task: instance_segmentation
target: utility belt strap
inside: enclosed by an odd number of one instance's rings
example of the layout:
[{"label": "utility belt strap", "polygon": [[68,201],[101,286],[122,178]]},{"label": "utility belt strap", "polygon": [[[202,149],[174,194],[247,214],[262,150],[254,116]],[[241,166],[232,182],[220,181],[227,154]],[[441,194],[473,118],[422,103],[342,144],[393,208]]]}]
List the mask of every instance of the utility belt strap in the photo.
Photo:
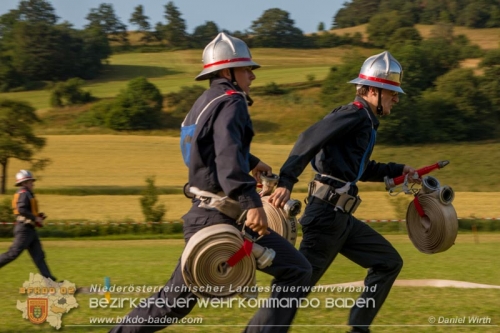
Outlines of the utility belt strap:
[{"label": "utility belt strap", "polygon": [[195,197],[201,201],[198,207],[208,209],[215,209],[228,216],[236,220],[240,217],[243,212],[239,203],[239,202],[229,198],[222,191],[216,194],[206,191],[200,190],[195,187],[190,187],[189,190]]},{"label": "utility belt strap", "polygon": [[336,210],[340,210],[348,214],[353,214],[361,203],[362,199],[358,196],[352,196],[346,193],[349,188],[345,186],[340,189],[337,189],[329,185],[320,182],[316,180],[309,182],[309,187],[308,196],[313,196],[334,206]]},{"label": "utility belt strap", "polygon": [[16,222],[18,223],[22,223],[29,224],[33,226],[36,226],[35,222],[32,220],[20,215],[19,214],[16,218]]}]

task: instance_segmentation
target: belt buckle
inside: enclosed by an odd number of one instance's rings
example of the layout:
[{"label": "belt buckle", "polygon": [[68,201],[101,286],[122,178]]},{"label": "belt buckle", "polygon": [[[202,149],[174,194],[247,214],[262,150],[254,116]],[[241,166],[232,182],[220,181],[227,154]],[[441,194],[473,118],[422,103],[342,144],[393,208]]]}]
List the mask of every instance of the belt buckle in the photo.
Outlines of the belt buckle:
[{"label": "belt buckle", "polygon": [[327,201],[334,205],[337,203],[340,196],[339,194],[334,191],[336,190],[331,190],[327,192],[326,201]]},{"label": "belt buckle", "polygon": [[[357,209],[361,202],[361,200],[359,196],[356,196],[352,198],[355,200],[351,200],[347,201],[345,206],[344,207],[345,212],[348,214],[353,214]],[[352,201],[352,203],[348,209],[347,206],[351,203]]]},{"label": "belt buckle", "polygon": [[212,198],[208,197],[200,196],[200,201],[201,201],[206,204],[209,205],[210,205],[211,201]]}]

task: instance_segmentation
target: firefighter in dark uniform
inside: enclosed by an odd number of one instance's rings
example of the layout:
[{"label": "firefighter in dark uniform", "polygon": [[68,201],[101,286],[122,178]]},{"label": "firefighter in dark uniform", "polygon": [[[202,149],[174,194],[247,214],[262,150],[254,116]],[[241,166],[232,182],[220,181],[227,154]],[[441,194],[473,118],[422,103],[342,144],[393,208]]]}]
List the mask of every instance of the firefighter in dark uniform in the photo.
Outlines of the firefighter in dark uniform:
[{"label": "firefighter in dark uniform", "polygon": [[[252,103],[249,94],[250,83],[256,78],[252,71],[260,66],[251,59],[250,52],[245,42],[221,32],[205,49],[203,53],[204,70],[197,76],[195,80],[210,80],[210,88],[199,97],[186,117],[181,129],[181,144],[184,160],[189,168],[189,185],[203,191],[213,193],[221,193],[239,203],[241,209],[247,211],[246,226],[249,232],[262,237],[255,243],[274,250],[276,255],[271,266],[264,268],[264,272],[274,276],[273,286],[308,286],[311,274],[311,267],[307,259],[294,248],[289,242],[267,227],[267,217],[263,208],[261,199],[256,190],[257,181],[262,173],[271,173],[272,169],[250,153],[250,144],[254,134],[247,106]],[[187,290],[179,262],[170,279],[164,289],[150,298],[155,299],[168,299],[170,303],[162,307],[153,306],[136,308],[124,318],[124,322],[139,317],[145,318],[182,317],[186,316],[196,304],[196,296]],[[270,296],[274,298],[289,298],[294,306],[260,308],[245,328],[244,332],[287,332],[295,315],[298,302],[292,302],[303,295],[301,291],[278,291],[275,287]],[[236,220],[216,210],[199,207],[201,203],[200,198],[194,198],[192,208],[183,216],[184,226],[184,237],[186,242],[197,232],[206,227],[217,224],[228,224],[241,229]],[[161,329],[161,326],[129,326],[123,324],[114,328],[110,332],[153,332]],[[176,306],[180,300],[190,300],[186,306]]]},{"label": "firefighter in dark uniform", "polygon": [[307,206],[300,220],[303,234],[300,250],[310,262],[313,268],[311,285],[315,285],[339,253],[368,270],[365,282],[365,290],[360,297],[360,301],[374,299],[374,306],[354,306],[351,310],[348,323],[352,328],[351,332],[370,332],[369,327],[380,309],[403,265],[403,261],[394,247],[380,234],[364,223],[352,216],[360,201],[356,184],[357,180],[382,182],[385,176],[392,178],[406,173],[412,181],[419,183],[420,179],[412,179],[416,171],[408,165],[392,163],[378,163],[370,159],[379,123],[377,116],[389,115],[393,105],[399,101],[398,93],[404,93],[400,87],[403,69],[399,63],[388,51],[369,57],[364,63],[358,77],[350,82],[356,84],[356,96],[353,103],[336,108],[323,119],[313,125],[301,134],[281,169],[278,187],[269,199],[275,207],[283,207],[289,198],[294,185],[309,162],[316,172],[314,180],[310,183]]},{"label": "firefighter in dark uniform", "polygon": [[0,255],[0,268],[14,260],[21,254],[23,250],[27,249],[41,275],[56,282],[56,278],[51,273],[46,263],[44,252],[42,248],[41,243],[35,228],[43,226],[44,214],[38,211],[38,204],[33,192],[34,183],[36,180],[30,171],[25,170],[21,170],[16,175],[16,186],[20,187],[13,197],[12,205],[16,219],[14,230],[14,241],[8,251]]}]

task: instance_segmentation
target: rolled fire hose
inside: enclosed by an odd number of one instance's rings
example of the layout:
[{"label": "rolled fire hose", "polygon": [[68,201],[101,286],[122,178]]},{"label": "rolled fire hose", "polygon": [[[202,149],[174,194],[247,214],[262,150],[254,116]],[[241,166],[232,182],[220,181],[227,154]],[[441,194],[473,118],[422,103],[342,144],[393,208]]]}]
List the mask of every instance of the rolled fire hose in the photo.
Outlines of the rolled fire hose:
[{"label": "rolled fire hose", "polygon": [[[195,295],[202,298],[216,297],[221,298],[228,298],[236,296],[246,289],[255,285],[255,277],[256,267],[263,268],[269,266],[276,253],[271,249],[267,249],[254,243],[247,247],[249,243],[238,229],[233,226],[225,224],[219,224],[204,228],[193,235],[188,242],[181,257],[181,263],[182,273],[186,284]],[[239,257],[231,263],[231,259],[235,259],[235,254],[241,253],[246,251],[245,255]]]},{"label": "rolled fire hose", "polygon": [[297,200],[288,200],[283,208],[276,208],[269,203],[269,195],[272,194],[278,183],[279,176],[275,174],[269,175],[261,175],[262,185],[262,190],[260,194],[262,198],[263,207],[267,217],[268,223],[268,227],[289,241],[293,245],[295,245],[297,236],[297,224],[298,222],[296,216],[301,212],[301,202]]},{"label": "rolled fire hose", "polygon": [[296,217],[300,212],[301,205],[300,201],[288,200],[293,204],[299,206],[290,208],[285,205],[285,209],[276,208],[268,202],[270,196],[266,196],[262,198],[263,207],[267,217],[268,223],[268,227],[289,241],[293,245],[295,245],[297,237],[297,224],[298,222]]},{"label": "rolled fire hose", "polygon": [[415,195],[415,199],[409,204],[406,217],[406,221],[409,237],[415,247],[423,253],[432,254],[446,251],[454,244],[458,231],[458,220],[456,212],[452,204],[454,197],[454,192],[451,187],[447,186],[441,187],[438,180],[432,176],[422,177],[422,189]]}]

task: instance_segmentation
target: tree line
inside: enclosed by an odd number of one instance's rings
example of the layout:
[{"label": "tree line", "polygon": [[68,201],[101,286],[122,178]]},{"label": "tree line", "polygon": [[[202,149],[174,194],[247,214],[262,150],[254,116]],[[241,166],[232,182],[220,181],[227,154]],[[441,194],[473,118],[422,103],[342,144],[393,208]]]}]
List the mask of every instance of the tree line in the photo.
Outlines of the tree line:
[{"label": "tree line", "polygon": [[[390,51],[403,66],[403,78],[402,87],[406,94],[400,94],[400,102],[391,112],[389,119],[381,118],[382,129],[377,136],[377,141],[391,145],[401,145],[431,143],[452,143],[500,138],[498,131],[500,124],[500,48],[483,53],[477,46],[471,45],[464,36],[454,36],[452,26],[444,24],[437,24],[432,32],[430,38],[423,40],[413,28],[395,26],[387,31],[389,38],[378,40],[379,46]],[[357,76],[364,57],[350,55],[343,60],[342,65],[332,67],[329,74],[322,87],[321,100],[325,108],[348,102],[352,99],[352,88],[340,83],[345,82],[346,78],[353,78]],[[477,71],[459,66],[461,60],[482,55]],[[371,31],[375,36],[377,31]]]},{"label": "tree line", "polygon": [[58,17],[49,2],[41,0],[26,0],[20,2],[18,8],[0,16],[0,91],[7,91],[28,90],[39,87],[43,81],[60,81],[75,77],[90,79],[97,77],[103,67],[103,61],[109,57],[111,50],[107,36],[104,30],[91,24],[84,29],[80,30],[75,29],[67,22],[57,24]]},{"label": "tree line", "polygon": [[[181,13],[171,0],[164,7],[164,16],[166,23],[158,22],[153,26],[145,14],[143,5],[137,5],[128,20],[140,34],[140,47],[158,45],[155,50],[170,50],[196,48],[203,49],[219,32],[224,31],[243,40],[252,48],[329,48],[344,45],[352,45],[368,47],[382,47],[387,40],[397,43],[421,38],[414,26],[415,23],[436,23],[452,25],[464,22],[460,17],[482,17],[484,22],[481,26],[498,26],[496,16],[500,17],[500,6],[496,0],[445,0],[428,1],[382,0],[353,0],[342,7],[334,17],[332,27],[344,27],[367,22],[368,41],[364,41],[361,33],[337,35],[334,29],[326,34],[324,22],[318,23],[318,33],[306,35],[296,26],[289,13],[278,8],[270,8],[252,23],[248,30],[232,32],[219,28],[215,22],[209,21],[196,27],[191,35],[186,32],[187,27]],[[131,48],[127,26],[116,14],[111,4],[103,3],[96,8],[92,8],[86,16],[87,23],[82,30],[75,29],[68,21],[61,22],[49,0],[22,0],[17,7],[0,17],[0,91],[28,90],[41,87],[45,81],[62,81],[75,77],[92,80],[98,76],[110,55],[119,48],[128,52]],[[477,7],[488,13],[474,16],[472,9]]]},{"label": "tree line", "polygon": [[[120,20],[111,4],[103,3],[96,8],[92,8],[86,16],[87,23],[83,29],[75,29],[67,20],[59,24],[60,20],[49,0],[21,0],[17,8],[0,16],[0,92],[27,90],[39,88],[47,81],[62,81],[75,77],[86,79],[93,79],[97,77],[106,61],[113,51],[112,44],[116,44],[129,52],[130,46],[127,25]],[[136,6],[129,19],[130,23],[136,27],[141,36],[141,43],[145,45],[159,43],[161,50],[175,49],[204,48],[221,30],[215,22],[209,21],[195,28],[192,34],[186,33],[186,23],[177,7],[170,1],[164,7],[164,16],[166,23],[158,22],[153,28],[141,5]],[[300,29],[296,28],[288,13],[277,8],[271,8],[252,24],[250,31],[227,32],[246,41],[252,47],[328,47],[357,42],[349,38],[329,39],[328,43],[315,41],[314,38],[307,38]],[[356,37],[361,41],[361,36]]]},{"label": "tree line", "polygon": [[367,23],[375,16],[396,10],[403,19],[411,24],[426,24],[431,25],[439,23],[450,23],[457,26],[463,26],[471,28],[489,28],[500,27],[500,3],[496,0],[434,0],[430,1],[426,0],[352,0],[352,1],[344,3],[343,7],[335,14],[332,24],[332,28],[345,28]]}]

